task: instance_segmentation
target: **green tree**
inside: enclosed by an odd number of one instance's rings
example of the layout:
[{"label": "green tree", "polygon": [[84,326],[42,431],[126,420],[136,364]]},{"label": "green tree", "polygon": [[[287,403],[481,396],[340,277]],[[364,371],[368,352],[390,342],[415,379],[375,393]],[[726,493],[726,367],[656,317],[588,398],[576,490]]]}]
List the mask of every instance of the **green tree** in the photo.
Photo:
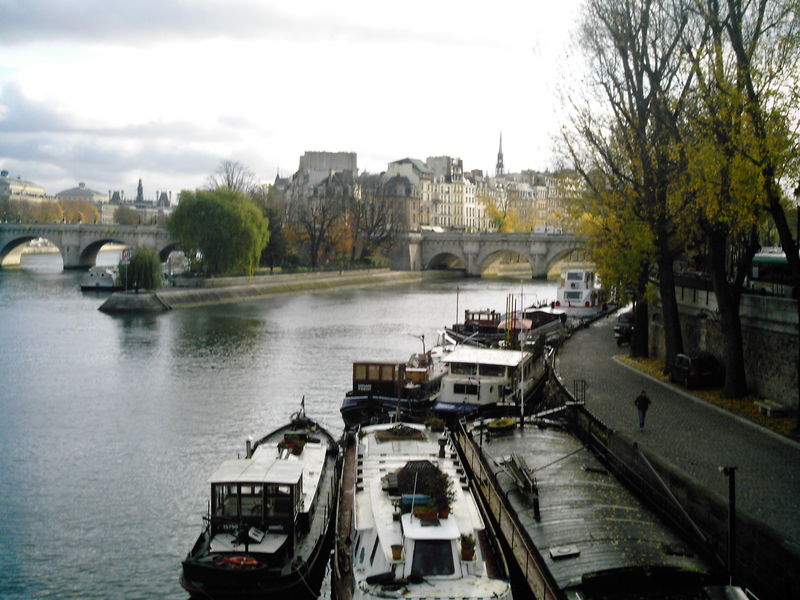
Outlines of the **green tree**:
[{"label": "green tree", "polygon": [[745,108],[744,96],[739,88],[736,64],[725,34],[723,5],[716,0],[695,3],[696,44],[686,44],[686,52],[691,58],[696,81],[689,98],[683,130],[682,150],[685,154],[688,174],[686,196],[690,201],[685,216],[687,223],[697,223],[702,233],[701,243],[708,255],[708,264],[719,311],[720,327],[723,338],[725,370],[724,397],[740,397],[747,393],[740,311],[741,298],[744,291],[745,276],[749,271],[752,258],[760,245],[757,235],[759,224],[767,218],[766,206],[758,169],[749,158],[758,152]]},{"label": "green tree", "polygon": [[120,206],[114,211],[114,215],[113,217],[115,222],[122,225],[139,225],[141,222],[141,217],[137,211],[127,206]]},{"label": "green tree", "polygon": [[592,257],[603,285],[613,299],[621,302],[634,301],[634,335],[631,340],[630,352],[633,357],[648,357],[648,331],[647,322],[649,294],[648,286],[650,267],[656,260],[656,248],[652,229],[642,222],[629,198],[631,192],[620,180],[601,171],[595,171],[590,175],[584,194],[573,202],[569,208],[577,231],[585,236],[587,253]]},{"label": "green tree", "polygon": [[242,193],[226,188],[214,190],[181,191],[178,205],[168,220],[167,227],[188,257],[199,263],[200,268],[208,274],[231,274],[244,272],[250,276],[258,265],[261,254],[269,240],[269,221],[251,199]]},{"label": "green tree", "polygon": [[162,286],[162,272],[158,253],[154,249],[144,248],[135,248],[132,253],[130,263],[120,263],[119,268],[117,285],[121,285],[127,289],[135,289],[156,290]]}]

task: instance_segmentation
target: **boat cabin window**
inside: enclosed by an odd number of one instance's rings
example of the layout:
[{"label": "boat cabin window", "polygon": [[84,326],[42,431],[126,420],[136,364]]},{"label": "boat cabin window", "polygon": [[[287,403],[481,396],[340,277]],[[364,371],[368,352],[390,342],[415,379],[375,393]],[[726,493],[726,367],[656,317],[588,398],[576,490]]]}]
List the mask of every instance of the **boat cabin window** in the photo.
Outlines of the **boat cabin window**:
[{"label": "boat cabin window", "polygon": [[478,396],[478,386],[474,384],[455,383],[453,389],[454,394],[458,394],[471,395]]},{"label": "boat cabin window", "polygon": [[582,294],[582,292],[578,291],[565,291],[564,296],[566,300],[581,300]]},{"label": "boat cabin window", "polygon": [[233,518],[238,518],[239,512],[239,493],[237,484],[222,484],[214,486],[213,495],[213,505],[214,515],[219,516]]},{"label": "boat cabin window", "polygon": [[238,519],[240,515],[244,517],[261,517],[263,504],[263,486],[259,484],[219,484],[214,486],[213,497],[213,511],[215,516]]},{"label": "boat cabin window", "polygon": [[574,280],[581,281],[583,278],[583,273],[581,272],[568,272],[567,275],[567,280]]},{"label": "boat cabin window", "polygon": [[249,516],[261,518],[263,514],[263,486],[259,484],[241,485],[241,504],[242,516]]},{"label": "boat cabin window", "polygon": [[267,517],[271,519],[278,519],[291,517],[293,513],[292,509],[293,503],[293,487],[288,485],[268,484],[266,496],[267,506]]},{"label": "boat cabin window", "polygon": [[380,365],[368,365],[368,379],[371,380],[376,381],[380,380]]},{"label": "boat cabin window", "polygon": [[424,576],[447,575],[452,575],[455,571],[453,556],[453,546],[451,540],[417,540],[414,545],[414,553],[412,567],[412,573]]},{"label": "boat cabin window", "polygon": [[450,373],[458,375],[477,375],[477,365],[473,363],[462,363],[454,362],[450,364]]},{"label": "boat cabin window", "polygon": [[480,367],[480,374],[483,376],[505,376],[505,367],[500,365],[482,364]]}]

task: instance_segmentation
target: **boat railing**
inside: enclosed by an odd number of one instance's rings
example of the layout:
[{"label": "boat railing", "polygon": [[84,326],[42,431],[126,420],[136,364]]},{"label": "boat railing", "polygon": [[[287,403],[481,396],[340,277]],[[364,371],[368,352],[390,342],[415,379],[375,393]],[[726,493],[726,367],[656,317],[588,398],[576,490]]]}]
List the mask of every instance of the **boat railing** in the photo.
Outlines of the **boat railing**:
[{"label": "boat railing", "polygon": [[534,596],[543,600],[555,600],[562,597],[557,584],[551,576],[544,560],[534,545],[524,527],[521,523],[498,484],[495,474],[488,464],[479,445],[473,440],[471,434],[467,432],[465,424],[462,420],[457,425],[453,433],[457,448],[461,456],[462,462],[472,473],[471,481],[476,482],[476,487],[488,506],[492,517],[498,524],[504,535],[528,585]]}]

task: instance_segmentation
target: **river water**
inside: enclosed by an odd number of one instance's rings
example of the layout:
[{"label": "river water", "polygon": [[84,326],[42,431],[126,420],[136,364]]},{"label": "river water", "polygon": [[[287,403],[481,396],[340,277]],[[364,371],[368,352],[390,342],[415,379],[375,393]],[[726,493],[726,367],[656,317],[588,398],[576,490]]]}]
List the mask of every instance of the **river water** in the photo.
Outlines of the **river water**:
[{"label": "river water", "polygon": [[[401,286],[292,295],[244,303],[179,310],[156,315],[110,316],[96,310],[106,296],[79,291],[80,272],[62,272],[59,255],[25,255],[21,269],[0,272],[0,599],[186,598],[178,583],[181,561],[200,532],[208,494],[206,479],[220,462],[243,453],[247,436],[260,437],[283,423],[305,398],[306,412],[337,434],[343,429],[338,409],[351,380],[351,362],[361,359],[402,360],[412,353],[431,346],[440,327],[451,324],[465,308],[503,308],[510,293],[527,304],[555,299],[555,284],[507,279],[442,280]],[[102,252],[97,264],[115,264],[119,254]]]}]

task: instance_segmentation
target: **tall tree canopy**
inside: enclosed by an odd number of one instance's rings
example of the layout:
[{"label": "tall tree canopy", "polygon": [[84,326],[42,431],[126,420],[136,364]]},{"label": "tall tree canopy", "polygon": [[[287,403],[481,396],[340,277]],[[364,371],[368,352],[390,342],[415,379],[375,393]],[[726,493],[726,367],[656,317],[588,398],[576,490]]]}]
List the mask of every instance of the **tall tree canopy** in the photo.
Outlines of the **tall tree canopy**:
[{"label": "tall tree canopy", "polygon": [[251,199],[240,192],[226,188],[214,190],[181,191],[179,203],[167,223],[167,228],[190,258],[198,261],[202,269],[208,274],[252,274],[258,265],[261,254],[269,240],[269,225],[267,219]]},{"label": "tall tree canopy", "polygon": [[[648,228],[657,266],[667,355],[671,357],[683,349],[674,285],[673,261],[682,250],[682,234],[674,215],[681,210],[676,189],[684,169],[684,157],[676,151],[677,123],[681,116],[692,75],[681,49],[687,23],[675,9],[680,0],[589,0],[582,21],[581,42],[589,63],[586,105],[575,103],[571,126],[564,134],[568,150],[597,205],[606,205],[608,215],[621,208],[616,220],[628,227]],[[645,282],[649,265],[641,264],[635,280]],[[636,316],[637,326],[646,319],[639,308]],[[637,337],[643,329],[636,326]]]}]

